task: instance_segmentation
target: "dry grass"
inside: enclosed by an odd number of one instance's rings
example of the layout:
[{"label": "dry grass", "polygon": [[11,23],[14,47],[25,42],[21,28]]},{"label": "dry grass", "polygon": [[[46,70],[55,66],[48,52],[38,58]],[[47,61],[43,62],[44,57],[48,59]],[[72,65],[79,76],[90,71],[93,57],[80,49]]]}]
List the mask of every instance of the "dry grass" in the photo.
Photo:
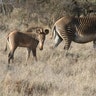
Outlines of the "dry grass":
[{"label": "dry grass", "polygon": [[7,67],[7,58],[8,52],[4,52],[5,40],[4,38],[6,35],[5,31],[0,34],[0,96],[96,96],[96,84],[95,86],[96,80],[96,62],[95,57],[96,59],[96,53],[93,47],[92,43],[93,42],[82,45],[74,43],[73,42],[70,51],[69,49],[69,54],[67,57],[64,55],[63,44],[65,42],[63,42],[55,49],[54,50],[49,47],[53,45],[53,40],[50,40],[49,37],[51,36],[47,36],[44,47],[44,50],[42,51],[41,52],[38,48],[37,52],[38,62],[35,62],[31,56],[30,60],[27,62],[30,63],[26,66],[25,67],[26,49],[24,48],[18,48],[15,53],[15,63],[11,64],[11,68],[10,71]]}]

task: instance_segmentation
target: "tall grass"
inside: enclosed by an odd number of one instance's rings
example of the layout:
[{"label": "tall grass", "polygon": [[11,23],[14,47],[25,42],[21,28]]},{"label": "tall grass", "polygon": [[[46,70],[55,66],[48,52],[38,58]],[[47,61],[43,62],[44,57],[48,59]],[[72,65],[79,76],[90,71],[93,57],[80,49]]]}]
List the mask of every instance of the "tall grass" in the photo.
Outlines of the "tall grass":
[{"label": "tall grass", "polygon": [[[36,62],[31,55],[30,59],[27,65],[25,65],[26,52],[26,48],[17,48],[17,50],[15,52],[14,63],[11,63],[11,66],[9,70],[8,67],[8,61],[7,63],[9,48],[7,52],[4,52],[4,50],[6,39],[5,39],[8,32],[9,32],[15,28],[18,28],[23,31],[24,29],[25,31],[27,27],[25,27],[16,19],[15,21],[10,19],[9,21],[6,21],[6,17],[5,20],[4,25],[9,24],[9,28],[5,27],[5,29],[0,29],[0,96],[96,96],[96,53],[95,51],[96,49],[93,48],[92,42],[85,44],[80,44],[72,43],[71,47],[69,51],[69,55],[65,57],[65,53],[63,48],[64,46],[64,41],[56,48],[55,49],[49,48],[54,45],[54,41],[50,39],[50,33],[47,37],[45,42],[43,51],[40,51],[38,47],[37,50],[37,55],[38,61]],[[33,22],[28,25],[32,26]],[[43,26],[46,27],[46,26],[47,25]],[[34,24],[36,27],[35,23]]]},{"label": "tall grass", "polygon": [[[96,96],[96,84],[95,86],[96,78],[96,62],[95,58],[96,56],[94,48],[93,50],[92,42],[90,43],[85,44],[81,45],[80,44],[72,43],[71,47],[69,51],[69,55],[66,57],[64,54],[63,45],[64,47],[64,42],[62,42],[56,49],[52,49],[49,47],[53,45],[53,40],[50,40],[49,36],[47,36],[44,47],[44,50],[42,51],[41,52],[38,48],[37,51],[38,62],[35,62],[32,56],[28,62],[27,66],[25,66],[26,50],[25,48],[18,48],[15,53],[15,60],[13,64],[11,64],[11,66],[10,71],[7,67],[8,63],[7,62],[7,58],[8,52],[4,52],[5,40],[6,39],[1,39],[0,42],[0,71],[0,96]],[[1,38],[3,38],[6,34],[4,31],[0,37]]]}]

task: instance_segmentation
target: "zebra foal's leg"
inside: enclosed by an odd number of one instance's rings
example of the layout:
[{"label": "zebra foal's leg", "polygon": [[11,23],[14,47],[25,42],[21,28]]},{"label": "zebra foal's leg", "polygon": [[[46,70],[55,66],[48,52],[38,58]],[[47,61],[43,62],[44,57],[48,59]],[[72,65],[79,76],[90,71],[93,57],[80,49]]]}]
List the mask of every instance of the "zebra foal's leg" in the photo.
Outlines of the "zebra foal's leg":
[{"label": "zebra foal's leg", "polygon": [[9,52],[8,57],[8,68],[10,65],[10,61],[11,59],[13,64],[14,57],[14,53],[17,47],[15,47]]},{"label": "zebra foal's leg", "polygon": [[31,49],[29,48],[27,48],[27,52],[26,63],[25,63],[27,66],[27,61],[29,60],[30,56]]},{"label": "zebra foal's leg", "polygon": [[94,40],[93,43],[93,47],[96,48],[96,40]]},{"label": "zebra foal's leg", "polygon": [[35,60],[36,62],[37,60],[36,51],[35,47],[33,50],[32,48],[32,53]]}]

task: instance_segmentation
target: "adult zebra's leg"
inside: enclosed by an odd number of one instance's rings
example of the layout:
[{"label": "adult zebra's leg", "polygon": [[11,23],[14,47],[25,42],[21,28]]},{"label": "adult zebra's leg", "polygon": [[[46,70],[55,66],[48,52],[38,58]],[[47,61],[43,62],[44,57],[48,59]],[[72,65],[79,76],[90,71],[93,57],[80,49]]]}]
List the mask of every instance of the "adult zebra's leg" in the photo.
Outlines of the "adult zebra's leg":
[{"label": "adult zebra's leg", "polygon": [[65,45],[64,48],[66,57],[68,55],[68,51],[70,47],[71,43],[71,39],[70,41],[67,37],[65,40]]},{"label": "adult zebra's leg", "polygon": [[69,50],[71,43],[71,41],[65,41],[65,45],[64,48],[65,50]]},{"label": "adult zebra's leg", "polygon": [[72,39],[71,41],[70,35],[68,35],[68,31],[64,30],[66,31],[63,31],[61,35],[62,35],[62,37],[65,42],[64,51],[65,49],[65,55],[67,56],[68,55],[68,51],[70,47],[71,43]]}]

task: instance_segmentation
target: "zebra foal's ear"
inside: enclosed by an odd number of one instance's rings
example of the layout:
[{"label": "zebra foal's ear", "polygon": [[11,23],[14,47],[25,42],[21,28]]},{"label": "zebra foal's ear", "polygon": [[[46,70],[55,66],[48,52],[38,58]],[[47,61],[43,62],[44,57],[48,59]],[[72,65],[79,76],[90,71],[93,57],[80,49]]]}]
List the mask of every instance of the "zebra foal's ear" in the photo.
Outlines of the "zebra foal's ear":
[{"label": "zebra foal's ear", "polygon": [[46,36],[49,32],[49,29],[45,29],[45,32],[44,32]]},{"label": "zebra foal's ear", "polygon": [[37,27],[36,32],[40,34],[41,32],[42,34],[43,30],[42,28],[38,28]]}]

